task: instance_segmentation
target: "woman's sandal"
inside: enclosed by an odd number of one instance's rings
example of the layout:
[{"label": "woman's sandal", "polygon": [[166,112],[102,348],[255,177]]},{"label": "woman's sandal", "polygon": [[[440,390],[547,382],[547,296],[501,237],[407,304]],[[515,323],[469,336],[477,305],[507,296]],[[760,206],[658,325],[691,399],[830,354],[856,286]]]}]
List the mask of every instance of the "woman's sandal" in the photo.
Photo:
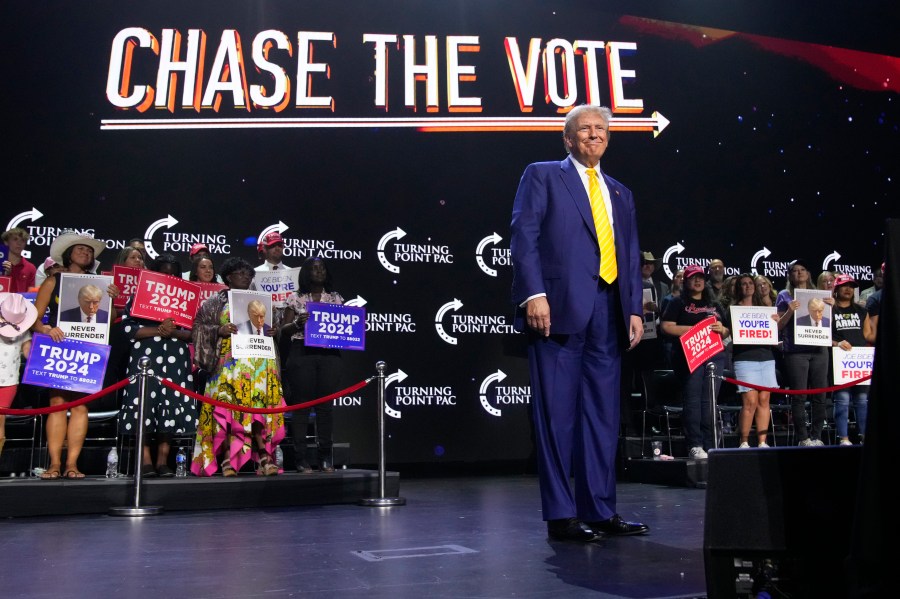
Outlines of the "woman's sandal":
[{"label": "woman's sandal", "polygon": [[224,460],[221,465],[222,473],[223,477],[236,477],[238,473],[230,464],[230,460]]},{"label": "woman's sandal", "polygon": [[85,478],[85,475],[81,472],[75,469],[71,469],[65,472],[65,478],[69,480],[81,480]]},{"label": "woman's sandal", "polygon": [[56,467],[55,468],[51,467],[40,475],[41,480],[52,480],[59,479],[61,474],[60,472],[60,468]]},{"label": "woman's sandal", "polygon": [[278,467],[273,461],[270,455],[264,455],[260,460],[259,464],[259,468],[257,470],[257,474],[265,476],[270,476],[278,474]]}]

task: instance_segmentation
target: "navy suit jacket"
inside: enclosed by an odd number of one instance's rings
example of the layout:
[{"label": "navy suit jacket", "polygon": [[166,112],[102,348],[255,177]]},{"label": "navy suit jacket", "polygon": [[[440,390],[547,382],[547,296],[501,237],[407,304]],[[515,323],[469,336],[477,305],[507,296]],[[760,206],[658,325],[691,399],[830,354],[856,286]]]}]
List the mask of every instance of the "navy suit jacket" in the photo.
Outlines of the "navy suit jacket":
[{"label": "navy suit jacket", "polygon": [[[59,321],[62,322],[81,322],[81,312],[79,307],[77,307],[60,312]],[[107,311],[99,310],[95,315],[95,322],[103,324],[108,324],[109,318]]]},{"label": "navy suit jacket", "polygon": [[[238,334],[246,334],[257,335],[256,328],[252,325],[251,321],[247,320],[238,325]],[[272,327],[264,323],[263,328],[262,335],[268,335],[268,332]]]},{"label": "navy suit jacket", "polygon": [[[510,244],[513,267],[512,301],[517,307],[534,294],[546,293],[551,315],[551,334],[573,334],[584,330],[591,316],[596,295],[600,262],[599,247],[588,195],[575,167],[568,157],[562,161],[534,163],[527,167],[521,179],[513,207]],[[623,342],[627,342],[631,314],[642,316],[642,287],[636,213],[631,191],[619,182],[603,173],[611,199],[618,272],[617,287],[624,320]],[[518,307],[514,324],[515,331],[525,331],[524,309]]]},{"label": "navy suit jacket", "polygon": [[[812,320],[810,315],[806,315],[797,318],[796,324],[799,326],[813,326]],[[830,320],[828,317],[824,317],[820,320],[822,321],[822,328],[826,328],[830,327]]]}]

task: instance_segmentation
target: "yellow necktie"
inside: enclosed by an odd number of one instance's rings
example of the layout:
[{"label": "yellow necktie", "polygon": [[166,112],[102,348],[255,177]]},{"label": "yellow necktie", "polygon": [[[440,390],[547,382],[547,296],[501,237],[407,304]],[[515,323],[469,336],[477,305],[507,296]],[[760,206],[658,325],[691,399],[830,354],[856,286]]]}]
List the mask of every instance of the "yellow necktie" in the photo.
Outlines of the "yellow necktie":
[{"label": "yellow necktie", "polygon": [[589,179],[588,187],[590,204],[597,234],[601,262],[599,276],[610,285],[617,279],[617,264],[613,233],[605,206],[597,173],[595,169],[589,168],[587,172]]}]

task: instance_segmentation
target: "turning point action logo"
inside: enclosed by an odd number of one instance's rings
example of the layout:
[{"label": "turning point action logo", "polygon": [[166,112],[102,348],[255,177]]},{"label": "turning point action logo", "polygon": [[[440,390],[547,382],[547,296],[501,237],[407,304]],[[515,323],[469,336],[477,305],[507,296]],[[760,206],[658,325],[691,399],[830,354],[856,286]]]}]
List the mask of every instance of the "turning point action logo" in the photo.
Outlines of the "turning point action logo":
[{"label": "turning point action logo", "polygon": [[[438,264],[452,264],[455,260],[447,245],[396,243],[407,235],[405,231],[398,227],[381,237],[377,245],[377,254],[380,264],[388,271],[396,274],[400,273],[400,267],[392,262],[402,262],[409,263],[418,262]],[[393,252],[388,251],[386,246],[393,241]]]},{"label": "turning point action logo", "polygon": [[531,396],[531,390],[529,386],[495,386],[492,394],[488,391],[492,384],[501,382],[508,376],[500,369],[489,375],[481,382],[479,389],[479,397],[481,405],[488,414],[498,417],[502,416],[501,408],[492,406],[491,401],[498,406],[530,404]]},{"label": "turning point action logo", "polygon": [[492,247],[489,251],[487,261],[485,258],[485,249],[489,244],[495,245],[503,239],[500,235],[495,232],[490,235],[482,239],[477,245],[475,253],[476,262],[478,266],[483,272],[489,276],[494,277],[498,276],[498,271],[490,266],[510,266],[511,262],[510,248],[500,248]]},{"label": "turning point action logo", "polygon": [[[399,408],[411,406],[457,406],[457,398],[450,386],[403,386],[397,385],[388,396],[397,408],[392,408],[385,400],[385,414],[393,418],[401,418],[402,414]],[[402,382],[409,376],[404,372],[398,369],[398,371],[387,376],[385,380],[385,389],[395,382],[398,383]]]},{"label": "turning point action logo", "polygon": [[285,236],[284,232],[288,230],[289,226],[280,220],[277,224],[273,224],[260,231],[258,239],[263,239],[269,232],[278,232],[282,237],[284,245],[284,251],[283,256],[288,258],[297,257],[304,259],[308,257],[316,257],[328,259],[353,260],[362,260],[362,252],[358,250],[338,249],[334,240],[310,239],[293,238]]},{"label": "turning point action logo", "polygon": [[[469,334],[511,334],[515,333],[512,325],[506,323],[506,316],[451,314],[451,320],[450,331],[454,333]],[[457,311],[464,305],[459,299],[455,299],[442,305],[435,314],[435,328],[440,338],[448,344],[456,345],[459,340],[451,335],[445,330],[443,323],[444,317],[449,310]]]}]

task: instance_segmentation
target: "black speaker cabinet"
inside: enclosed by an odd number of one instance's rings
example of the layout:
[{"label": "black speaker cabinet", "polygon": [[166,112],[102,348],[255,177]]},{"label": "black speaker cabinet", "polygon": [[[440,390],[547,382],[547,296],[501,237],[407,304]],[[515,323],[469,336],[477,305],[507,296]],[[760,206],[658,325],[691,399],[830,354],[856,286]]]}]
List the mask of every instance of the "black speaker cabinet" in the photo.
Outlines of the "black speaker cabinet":
[{"label": "black speaker cabinet", "polygon": [[860,446],[836,447],[795,447],[760,449],[727,449],[712,451],[709,455],[704,537],[704,554],[708,596],[715,599],[753,597],[765,591],[772,597],[846,597],[845,561],[849,551],[851,529],[854,521],[859,468],[862,450]]}]

